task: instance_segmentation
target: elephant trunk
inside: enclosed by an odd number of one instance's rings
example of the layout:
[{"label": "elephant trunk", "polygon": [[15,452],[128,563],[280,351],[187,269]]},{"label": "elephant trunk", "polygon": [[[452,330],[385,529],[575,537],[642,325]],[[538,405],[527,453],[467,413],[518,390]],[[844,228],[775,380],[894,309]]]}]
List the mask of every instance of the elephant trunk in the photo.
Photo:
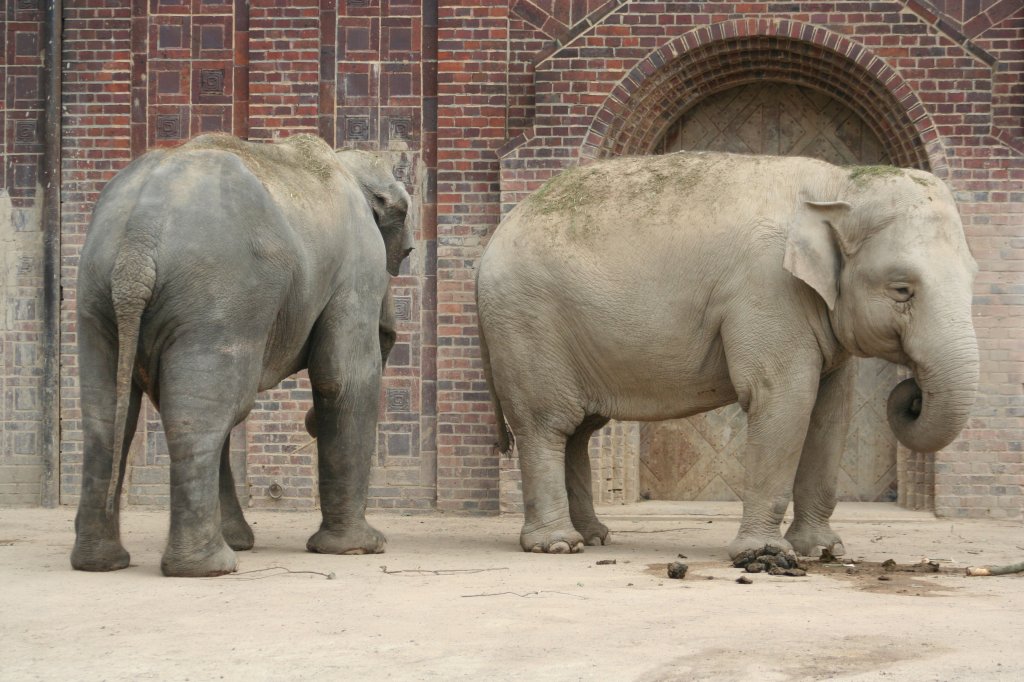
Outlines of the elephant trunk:
[{"label": "elephant trunk", "polygon": [[924,452],[935,452],[949,445],[966,425],[974,401],[979,379],[979,363],[977,343],[972,327],[967,323],[968,332],[953,344],[948,342],[948,332],[944,335],[945,341],[941,343],[931,343],[929,349],[918,354],[911,354],[914,360],[915,378],[907,379],[896,386],[890,394],[887,407],[888,421],[899,442],[913,451]]}]

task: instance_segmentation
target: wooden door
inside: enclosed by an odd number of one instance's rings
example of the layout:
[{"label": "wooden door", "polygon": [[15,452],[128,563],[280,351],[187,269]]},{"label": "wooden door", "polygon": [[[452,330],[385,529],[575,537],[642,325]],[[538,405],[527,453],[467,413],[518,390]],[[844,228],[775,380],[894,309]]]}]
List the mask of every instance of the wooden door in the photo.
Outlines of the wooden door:
[{"label": "wooden door", "polygon": [[[890,162],[878,140],[858,116],[836,100],[808,88],[780,83],[758,83],[733,88],[703,100],[669,127],[655,151],[661,153],[685,149],[760,154],[810,156],[838,164],[882,164]],[[640,432],[640,491],[654,499],[689,500],[739,500],[744,478],[743,452],[746,439],[746,415],[735,405],[686,419],[641,425]],[[854,413],[840,474],[840,499],[870,501],[895,499],[896,473],[896,442],[884,418],[887,395],[897,381],[895,366],[880,360],[858,360]]]}]

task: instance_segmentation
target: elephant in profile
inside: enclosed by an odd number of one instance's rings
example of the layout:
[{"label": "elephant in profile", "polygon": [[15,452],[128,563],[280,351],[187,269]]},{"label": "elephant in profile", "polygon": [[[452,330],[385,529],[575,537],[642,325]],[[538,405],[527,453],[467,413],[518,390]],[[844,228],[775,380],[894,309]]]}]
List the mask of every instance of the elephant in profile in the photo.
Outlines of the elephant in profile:
[{"label": "elephant in profile", "polygon": [[[742,521],[729,555],[766,545],[815,557],[826,547],[839,556],[845,549],[828,522],[835,506],[838,468],[851,417],[852,356],[879,357],[908,367],[914,376],[895,386],[888,401],[888,420],[899,442],[916,451],[933,452],[950,444],[968,420],[979,378],[979,356],[971,316],[972,288],[976,269],[950,189],[928,172],[887,167],[839,167],[812,159],[684,152],[597,162],[561,173],[518,205],[497,228],[479,263],[476,291],[484,366],[496,408],[500,446],[507,450],[513,437],[518,447],[525,507],[521,544],[526,551],[571,552],[606,541],[609,533],[593,511],[588,439],[610,419],[649,421],[680,418],[738,402],[749,416]],[[795,519],[783,539],[779,526],[792,499]]]},{"label": "elephant in profile", "polygon": [[168,576],[214,576],[236,570],[235,550],[250,549],[254,540],[235,493],[228,456],[230,430],[249,414],[258,393],[307,368],[315,404],[306,420],[317,436],[322,525],[307,543],[309,551],[340,554],[383,552],[384,537],[364,519],[371,459],[375,443],[382,365],[394,337],[387,288],[414,243],[406,220],[410,197],[379,158],[362,151],[335,151],[319,138],[300,134],[275,144],[250,143],[225,135],[203,135],[173,149],[151,151],[134,161],[107,184],[96,205],[80,261],[77,301],[84,463],[72,567],[103,572],[127,567],[130,559],[120,540],[118,502],[143,392],[160,411],[170,453],[170,533],[160,568]]}]

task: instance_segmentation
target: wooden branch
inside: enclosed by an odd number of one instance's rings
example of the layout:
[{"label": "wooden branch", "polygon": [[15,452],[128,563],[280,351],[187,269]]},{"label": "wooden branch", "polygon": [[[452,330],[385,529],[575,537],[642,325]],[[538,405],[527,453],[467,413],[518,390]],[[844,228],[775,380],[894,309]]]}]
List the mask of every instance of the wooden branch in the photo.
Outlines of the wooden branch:
[{"label": "wooden branch", "polygon": [[1010,574],[1024,572],[1024,562],[999,566],[977,567],[970,567],[966,569],[966,576],[986,576]]},{"label": "wooden branch", "polygon": [[464,569],[415,569],[389,570],[385,564],[379,567],[382,572],[389,575],[402,574],[429,575],[436,575],[440,576],[447,575],[470,574],[493,571],[499,571],[510,570],[506,567]]}]

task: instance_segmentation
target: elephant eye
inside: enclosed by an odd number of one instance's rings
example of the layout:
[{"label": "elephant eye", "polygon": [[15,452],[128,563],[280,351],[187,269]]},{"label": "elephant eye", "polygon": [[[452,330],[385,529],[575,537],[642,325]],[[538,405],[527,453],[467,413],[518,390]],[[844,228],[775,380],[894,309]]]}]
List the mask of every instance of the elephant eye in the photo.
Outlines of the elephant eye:
[{"label": "elephant eye", "polygon": [[913,298],[914,294],[913,289],[909,283],[898,282],[890,285],[887,291],[889,297],[898,302],[906,302]]}]

